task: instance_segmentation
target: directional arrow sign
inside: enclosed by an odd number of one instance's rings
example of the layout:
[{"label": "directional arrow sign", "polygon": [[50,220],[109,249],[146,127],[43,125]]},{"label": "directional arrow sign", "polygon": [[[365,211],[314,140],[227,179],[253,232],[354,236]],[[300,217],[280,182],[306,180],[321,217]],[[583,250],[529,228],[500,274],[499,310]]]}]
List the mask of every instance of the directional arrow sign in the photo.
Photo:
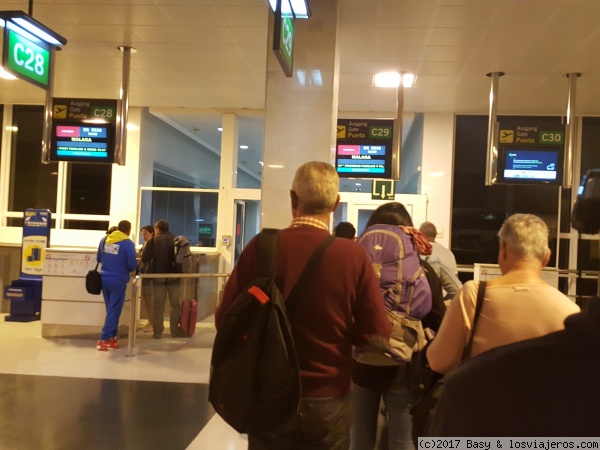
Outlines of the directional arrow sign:
[{"label": "directional arrow sign", "polygon": [[395,184],[394,180],[373,180],[372,189],[372,200],[395,200]]}]

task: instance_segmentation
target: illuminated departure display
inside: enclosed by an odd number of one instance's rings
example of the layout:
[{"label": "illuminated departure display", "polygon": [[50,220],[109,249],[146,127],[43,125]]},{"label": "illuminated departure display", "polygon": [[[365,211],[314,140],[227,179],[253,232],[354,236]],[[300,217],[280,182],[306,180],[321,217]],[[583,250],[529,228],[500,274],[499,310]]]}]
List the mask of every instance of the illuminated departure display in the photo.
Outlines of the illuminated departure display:
[{"label": "illuminated departure display", "polygon": [[114,158],[114,153],[112,149],[112,145],[113,129],[111,124],[93,124],[85,125],[63,124],[59,123],[54,126],[53,142],[51,156],[51,160],[58,161],[91,162],[112,163]]},{"label": "illuminated departure display", "polygon": [[382,145],[362,145],[340,144],[337,150],[337,169],[338,173],[350,174],[373,175],[380,175],[385,173],[386,169],[386,146]]},{"label": "illuminated departure display", "polygon": [[337,140],[336,163],[336,169],[339,176],[349,178],[376,178],[389,179],[391,175],[393,120],[371,119],[338,119],[336,133]]}]

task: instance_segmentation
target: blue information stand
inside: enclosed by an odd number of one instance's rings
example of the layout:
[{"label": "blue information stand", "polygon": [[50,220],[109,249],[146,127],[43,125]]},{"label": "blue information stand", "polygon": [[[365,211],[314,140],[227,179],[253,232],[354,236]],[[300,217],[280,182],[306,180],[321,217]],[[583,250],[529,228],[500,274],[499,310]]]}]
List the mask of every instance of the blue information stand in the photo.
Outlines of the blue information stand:
[{"label": "blue information stand", "polygon": [[50,245],[51,211],[44,209],[26,209],[24,214],[21,265],[21,273],[18,280],[13,280],[12,285],[4,287],[4,298],[11,301],[10,314],[4,318],[9,321],[27,322],[40,319],[42,290],[43,268],[45,249]]}]

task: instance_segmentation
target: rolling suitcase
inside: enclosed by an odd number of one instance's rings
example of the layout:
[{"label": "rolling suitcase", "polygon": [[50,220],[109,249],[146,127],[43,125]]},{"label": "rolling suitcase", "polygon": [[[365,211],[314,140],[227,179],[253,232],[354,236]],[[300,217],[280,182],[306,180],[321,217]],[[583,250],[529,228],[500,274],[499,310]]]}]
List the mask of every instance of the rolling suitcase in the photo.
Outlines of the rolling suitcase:
[{"label": "rolling suitcase", "polygon": [[180,331],[184,336],[189,337],[193,336],[195,332],[197,317],[197,301],[192,299],[190,300],[187,299],[182,302],[181,309],[180,327]]}]

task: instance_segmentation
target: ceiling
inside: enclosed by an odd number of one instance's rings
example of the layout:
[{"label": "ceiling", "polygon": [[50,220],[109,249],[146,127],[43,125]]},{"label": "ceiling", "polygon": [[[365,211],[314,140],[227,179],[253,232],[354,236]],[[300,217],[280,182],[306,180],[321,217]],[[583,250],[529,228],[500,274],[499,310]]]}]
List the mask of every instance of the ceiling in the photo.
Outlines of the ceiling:
[{"label": "ceiling", "polygon": [[[410,71],[417,75],[416,86],[406,91],[404,110],[410,112],[453,112],[469,114],[488,114],[490,81],[484,74],[501,70],[507,74],[499,80],[498,114],[566,114],[568,84],[563,73],[582,72],[577,84],[576,115],[600,115],[600,2],[596,0],[340,0],[340,73],[339,110],[341,116],[366,114],[394,115],[396,97],[387,90],[372,87],[372,74],[381,71]],[[152,107],[152,112],[218,151],[220,137],[213,131],[203,136],[204,130],[214,125],[209,113],[193,110],[232,111],[247,110],[248,137],[262,147],[262,122],[253,111],[264,109],[269,8],[267,0],[35,0],[32,16],[69,40],[56,59],[54,90],[57,97],[117,98],[121,82],[122,53],[116,47],[128,44],[138,51],[132,55],[130,105]],[[44,104],[44,91],[25,82],[0,80],[0,103]],[[0,10],[28,10],[28,1],[0,0]]]}]

